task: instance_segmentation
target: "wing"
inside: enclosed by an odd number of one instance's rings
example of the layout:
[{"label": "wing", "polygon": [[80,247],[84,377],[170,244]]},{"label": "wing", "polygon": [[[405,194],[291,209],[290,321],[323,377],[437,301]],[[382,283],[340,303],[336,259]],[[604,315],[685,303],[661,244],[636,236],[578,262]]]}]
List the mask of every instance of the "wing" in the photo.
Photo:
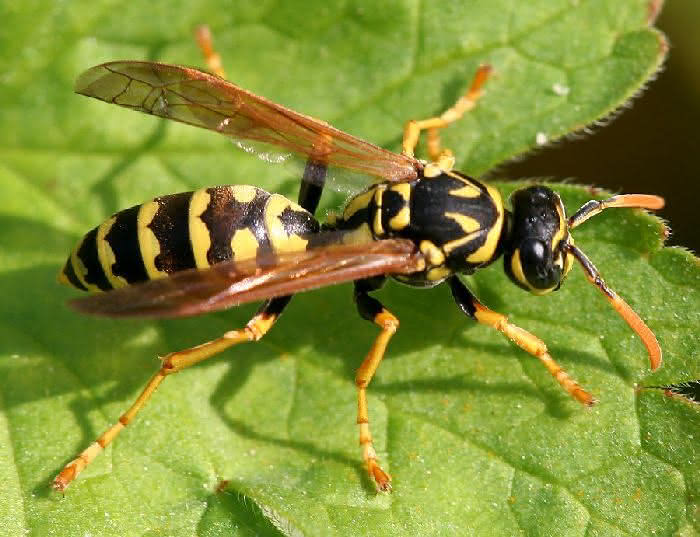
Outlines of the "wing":
[{"label": "wing", "polygon": [[411,241],[400,239],[379,240],[368,244],[326,246],[299,252],[271,255],[267,258],[219,263],[206,269],[192,269],[175,273],[167,277],[73,300],[68,303],[80,312],[109,317],[147,317],[170,318],[189,316],[220,310],[246,303],[295,293],[319,287],[385,274],[411,273],[422,269],[424,258]]},{"label": "wing", "polygon": [[151,62],[127,61],[115,61],[92,67],[80,75],[76,82],[75,92],[132,109],[215,131],[236,139],[260,142],[315,159],[322,163],[349,169],[390,181],[409,180],[415,178],[421,166],[415,159],[389,151],[338,130],[324,122],[296,112],[258,96],[216,76],[188,67]]}]

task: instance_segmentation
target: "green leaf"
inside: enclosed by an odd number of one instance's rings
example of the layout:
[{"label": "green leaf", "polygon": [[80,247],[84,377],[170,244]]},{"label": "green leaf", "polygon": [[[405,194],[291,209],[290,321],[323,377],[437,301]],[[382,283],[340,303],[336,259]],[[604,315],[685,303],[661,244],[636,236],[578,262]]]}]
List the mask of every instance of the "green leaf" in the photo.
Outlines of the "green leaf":
[{"label": "green leaf", "polygon": [[[394,493],[378,496],[363,470],[357,440],[354,373],[377,331],[355,314],[348,285],[297,296],[276,328],[258,344],[245,346],[167,379],[136,421],[61,496],[48,486],[62,466],[125,410],[157,367],[157,355],[196,344],[244,324],[255,310],[250,306],[195,319],[155,322],[111,321],[80,317],[63,304],[74,293],[55,284],[55,275],[78,238],[109,214],[154,196],[222,183],[250,183],[294,197],[299,183],[293,175],[237,151],[217,135],[143,116],[72,94],[72,81],[85,68],[110,59],[154,59],[192,65],[201,64],[191,31],[198,23],[210,23],[230,78],[246,88],[390,148],[399,149],[403,121],[441,113],[465,90],[477,65],[490,62],[496,71],[479,106],[443,134],[444,143],[457,151],[460,167],[476,175],[535,146],[536,140],[552,140],[600,119],[630,98],[660,65],[666,47],[663,37],[650,26],[649,0],[414,2],[202,2],[80,1],[58,3],[40,2],[0,5],[2,82],[0,86],[0,246],[0,522],[4,535],[435,535],[697,535],[700,531],[700,478],[698,472],[699,405],[642,386],[674,384],[699,378],[700,271],[697,260],[679,248],[662,248],[663,225],[638,211],[607,211],[576,231],[576,243],[595,261],[610,285],[648,321],[665,351],[664,367],[651,374],[642,345],[576,268],[560,292],[541,299],[513,287],[496,265],[468,281],[485,303],[545,340],[554,356],[601,401],[588,411],[565,395],[542,366],[497,334],[464,318],[443,287],[421,292],[391,284],[377,296],[401,318],[401,327],[369,390],[371,424],[380,458],[394,478]],[[594,194],[583,187],[557,185],[570,213]],[[519,183],[501,184],[506,195]]]}]

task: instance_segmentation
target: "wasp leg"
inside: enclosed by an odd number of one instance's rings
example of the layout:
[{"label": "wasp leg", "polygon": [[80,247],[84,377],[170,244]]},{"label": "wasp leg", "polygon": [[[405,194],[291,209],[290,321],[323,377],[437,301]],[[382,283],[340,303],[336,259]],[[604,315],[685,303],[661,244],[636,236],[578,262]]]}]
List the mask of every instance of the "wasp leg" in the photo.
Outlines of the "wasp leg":
[{"label": "wasp leg", "polygon": [[208,69],[221,78],[226,80],[226,75],[221,62],[221,57],[216,51],[213,46],[212,34],[208,26],[202,25],[197,28],[195,34],[197,42],[204,56]]},{"label": "wasp leg", "polygon": [[159,371],[154,375],[129,409],[119,418],[118,422],[105,431],[89,446],[72,461],[67,464],[54,480],[53,488],[62,492],[92,460],[113,441],[116,436],[132,421],[166,377],[218,354],[230,347],[240,343],[260,340],[273,325],[289,302],[290,297],[280,297],[266,302],[244,328],[227,332],[221,337],[194,347],[171,353],[162,358],[162,365]]},{"label": "wasp leg", "polygon": [[467,112],[473,109],[482,94],[482,88],[490,74],[492,68],[488,65],[481,65],[478,69],[467,92],[450,108],[438,116],[422,120],[410,120],[405,124],[402,147],[402,153],[408,156],[414,156],[414,152],[422,130],[428,130],[428,151],[431,161],[436,162],[453,159],[451,150],[441,149],[440,144],[439,130],[458,120]]},{"label": "wasp leg", "polygon": [[310,158],[307,160],[299,191],[298,202],[301,207],[314,214],[320,200],[326,178],[327,166]]},{"label": "wasp leg", "polygon": [[332,142],[332,137],[327,134],[320,134],[314,143],[313,148],[313,153],[309,157],[306,163],[303,175],[298,198],[299,205],[311,213],[314,214],[319,202],[326,181],[328,165],[328,157],[331,152]]},{"label": "wasp leg", "polygon": [[391,491],[391,476],[381,468],[378,462],[370,431],[366,389],[374,375],[385,353],[389,341],[398,329],[399,321],[392,313],[385,309],[379,301],[368,295],[368,293],[381,287],[385,277],[356,281],[354,298],[359,312],[362,317],[378,325],[381,330],[356,374],[355,382],[358,390],[358,406],[357,423],[359,427],[359,441],[368,473],[374,480],[379,491]]},{"label": "wasp leg", "polygon": [[478,322],[495,328],[528,353],[538,358],[552,375],[567,392],[578,401],[588,406],[592,406],[596,402],[594,398],[564,371],[554,360],[550,355],[544,342],[533,334],[509,322],[505,315],[491,310],[482,304],[478,300],[457,276],[452,276],[449,281],[453,297],[463,312]]}]

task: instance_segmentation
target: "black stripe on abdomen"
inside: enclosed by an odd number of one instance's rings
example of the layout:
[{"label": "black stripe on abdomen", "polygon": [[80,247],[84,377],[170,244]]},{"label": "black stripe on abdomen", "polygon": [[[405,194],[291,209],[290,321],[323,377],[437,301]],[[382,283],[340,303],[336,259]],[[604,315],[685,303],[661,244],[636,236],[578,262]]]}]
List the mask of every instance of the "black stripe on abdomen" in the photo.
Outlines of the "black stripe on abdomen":
[{"label": "black stripe on abdomen", "polygon": [[114,253],[116,261],[112,266],[112,273],[116,276],[122,277],[130,284],[149,280],[145,267],[139,245],[137,229],[138,225],[137,219],[140,206],[135,206],[128,209],[121,211],[115,215],[115,221],[105,236],[105,240]]},{"label": "black stripe on abdomen", "polygon": [[92,285],[96,285],[101,291],[111,290],[113,287],[107,278],[99,259],[97,247],[97,236],[98,228],[94,228],[86,235],[79,248],[76,255],[83,264],[86,270],[84,277],[85,282]]},{"label": "black stripe on abdomen", "polygon": [[170,273],[196,267],[195,260],[190,241],[188,218],[190,202],[193,192],[187,192],[160,197],[154,200],[158,205],[158,209],[152,220],[147,226],[153,233],[160,246],[160,253],[155,257],[154,262],[156,269],[163,272]]},{"label": "black stripe on abdomen", "polygon": [[81,290],[85,291],[89,290],[82,283],[78,278],[75,272],[71,257],[69,257],[63,268],[61,272],[65,277],[68,283],[73,286]]}]

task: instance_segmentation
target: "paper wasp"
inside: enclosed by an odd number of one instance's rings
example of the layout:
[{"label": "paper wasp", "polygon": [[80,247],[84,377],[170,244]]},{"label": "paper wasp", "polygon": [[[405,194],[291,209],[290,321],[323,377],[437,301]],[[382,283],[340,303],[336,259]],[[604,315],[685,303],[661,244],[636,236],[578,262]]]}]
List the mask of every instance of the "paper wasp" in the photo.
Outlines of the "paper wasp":
[{"label": "paper wasp", "polygon": [[[163,356],[162,365],[127,412],[56,476],[54,487],[61,491],[127,426],[166,377],[243,342],[260,340],[270,329],[296,292],[352,280],[359,314],[381,329],[357,373],[359,439],[366,469],[380,491],[391,489],[391,477],[378,464],[370,431],[366,391],[400,322],[371,293],[381,286],[388,275],[414,288],[448,284],[458,307],[472,319],[496,329],[540,361],[569,394],[587,406],[595,400],[556,363],[541,340],[481,303],[457,275],[473,273],[503,256],[505,271],[515,284],[538,295],[557,290],[577,260],[585,274],[636,333],[647,348],[652,369],[661,365],[661,352],[655,336],[633,310],[607,286],[595,267],[576,245],[569,231],[609,207],[662,208],[664,199],[650,195],[619,195],[603,201],[589,201],[568,219],[558,194],[545,186],[532,186],[514,192],[507,209],[497,189],[454,170],[454,156],[440,147],[439,130],[455,121],[476,104],[490,70],[488,66],[479,67],[467,93],[441,116],[406,123],[401,154],[391,152],[253,94],[226,81],[205,33],[199,35],[211,68],[222,77],[186,67],[151,62],[117,61],[87,69],[77,80],[76,92],[135,110],[219,132],[225,136],[290,151],[306,159],[298,203],[249,185],[221,186],[165,196],[119,212],[87,234],[74,249],[60,275],[60,280],[81,290],[101,292],[70,302],[79,311],[102,316],[171,318],[201,314],[263,299],[264,303],[247,325],[206,343]],[[330,167],[341,167],[370,177],[339,214],[322,225],[313,217]],[[413,157],[421,131],[428,131],[429,162]]]}]

